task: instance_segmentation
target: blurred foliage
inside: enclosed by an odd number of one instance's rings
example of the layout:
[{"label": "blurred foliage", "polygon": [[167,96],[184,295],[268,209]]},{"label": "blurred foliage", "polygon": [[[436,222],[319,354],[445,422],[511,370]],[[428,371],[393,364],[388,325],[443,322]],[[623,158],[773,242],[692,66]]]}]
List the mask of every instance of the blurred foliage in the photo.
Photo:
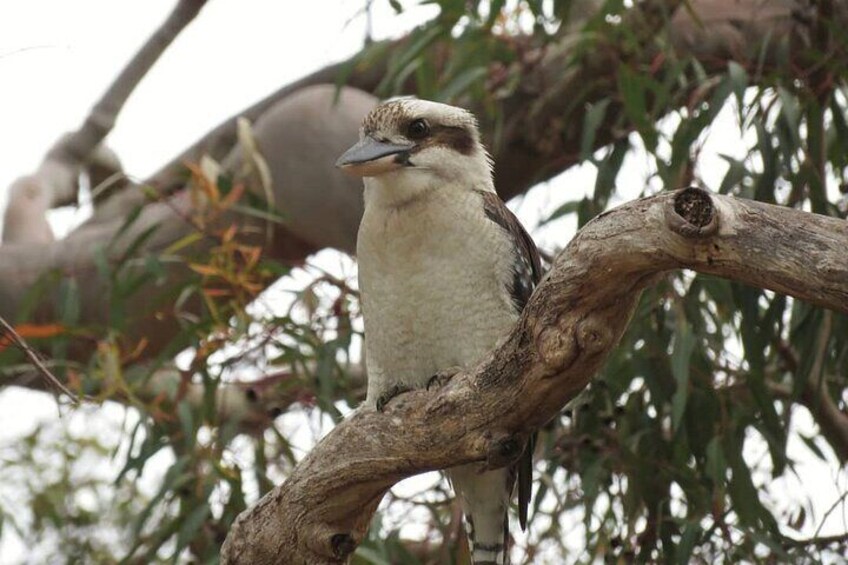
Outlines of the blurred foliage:
[{"label": "blurred foliage", "polygon": [[[99,273],[111,281],[109,327],[79,327],[78,289],[73,277],[46,276],[22,310],[31,314],[41,300],[59,300],[64,318],[47,325],[23,325],[32,343],[47,343],[53,368],[96,403],[117,398],[126,409],[113,444],[85,434],[39,428],[15,445],[2,447],[0,469],[10,478],[0,493],[0,527],[12,530],[46,562],[89,563],[212,562],[235,515],[284,478],[315,440],[363,398],[362,378],[355,370],[361,344],[358,296],[352,281],[308,266],[281,266],[262,259],[260,235],[227,214],[267,219],[267,204],[235,179],[191,169],[194,196],[205,203],[203,215],[186,219],[195,229],[160,255],[142,257],[136,252],[157,226],[139,230],[130,214],[118,239],[104,245]],[[672,272],[644,295],[626,336],[590,389],[541,431],[537,456],[538,478],[529,534],[518,543],[516,556],[530,562],[817,562],[848,552],[848,538],[802,539],[828,516],[812,516],[807,505],[793,501],[776,504],[770,481],[797,473],[786,446],[794,434],[814,456],[839,470],[839,449],[826,434],[809,436],[793,422],[806,410],[816,420],[823,396],[845,412],[848,371],[848,319],[780,296],[713,277]],[[846,31],[821,23],[820,39],[803,53],[812,71],[799,75],[791,66],[727,63],[718,72],[672,51],[662,34],[629,34],[623,20],[664,3],[615,0],[489,1],[425,0],[441,11],[391,51],[380,94],[415,91],[419,96],[453,102],[476,101],[502,123],[499,103],[522,86],[523,73],[549,45],[567,43],[562,68],[578,65],[602,41],[620,46],[614,81],[592,86],[593,98],[576,99],[569,111],[580,114],[580,161],[596,169],[594,187],[585,194],[557,193],[544,221],[574,220],[579,227],[623,198],[628,184],[620,175],[626,159],[638,156],[651,172],[641,195],[694,183],[720,192],[845,218],[848,163],[848,86],[842,69]],[[353,563],[461,563],[467,560],[463,529],[448,487],[441,482],[413,495],[390,494]],[[148,293],[152,310],[179,323],[181,331],[154,363],[133,364],[146,338],[127,338],[135,314],[122,307],[128,295]],[[722,111],[731,115],[747,147],[744,154],[722,154],[724,176],[717,176],[701,153]],[[225,395],[238,395],[263,418],[222,418]],[[163,261],[181,261],[189,274],[176,286],[161,279]],[[68,348],[82,342],[95,346],[88,364],[66,362]],[[0,364],[9,375],[20,371],[23,361],[17,351],[0,347]],[[168,389],[159,380],[176,356],[181,370]],[[638,56],[646,47],[662,55],[662,70]],[[362,57],[386,57],[387,43],[372,43]],[[80,473],[77,469],[86,458],[109,473]],[[750,446],[764,446],[767,457],[752,459]],[[399,13],[414,1],[388,0]],[[281,282],[257,300],[260,292],[278,278]],[[669,15],[660,9],[649,13],[662,21]],[[438,45],[450,41],[450,56]]]}]

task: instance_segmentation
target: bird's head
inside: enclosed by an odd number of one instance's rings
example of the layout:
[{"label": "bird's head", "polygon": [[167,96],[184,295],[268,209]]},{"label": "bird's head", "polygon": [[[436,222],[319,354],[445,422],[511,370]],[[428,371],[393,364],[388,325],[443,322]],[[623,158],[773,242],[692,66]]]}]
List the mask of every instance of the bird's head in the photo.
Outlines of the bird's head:
[{"label": "bird's head", "polygon": [[361,129],[359,142],[346,151],[336,162],[336,166],[349,173],[366,178],[366,186],[381,186],[387,190],[411,192],[410,194],[397,194],[397,198],[413,197],[414,193],[436,185],[457,184],[471,188],[483,189],[491,186],[491,161],[481,143],[476,120],[473,114],[464,109],[434,102],[416,99],[396,99],[379,105],[366,116]]}]

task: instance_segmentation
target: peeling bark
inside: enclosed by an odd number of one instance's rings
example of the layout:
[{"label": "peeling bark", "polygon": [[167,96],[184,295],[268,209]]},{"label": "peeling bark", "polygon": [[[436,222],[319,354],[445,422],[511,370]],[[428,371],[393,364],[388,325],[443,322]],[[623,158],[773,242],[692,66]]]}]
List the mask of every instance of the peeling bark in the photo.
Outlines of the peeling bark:
[{"label": "peeling bark", "polygon": [[237,518],[221,551],[223,564],[342,564],[363,538],[382,495],[395,483],[416,473],[484,460],[492,466],[505,465],[501,446],[510,439],[520,440],[545,423],[582,390],[604,363],[626,328],[642,290],[666,270],[686,268],[774,290],[848,314],[848,262],[843,251],[848,245],[848,223],[841,220],[688,188],[635,201],[600,215],[586,225],[556,259],[505,343],[472,370],[459,374],[438,392],[417,391],[400,396],[382,413],[363,408],[331,431],[294,470],[290,478]]}]

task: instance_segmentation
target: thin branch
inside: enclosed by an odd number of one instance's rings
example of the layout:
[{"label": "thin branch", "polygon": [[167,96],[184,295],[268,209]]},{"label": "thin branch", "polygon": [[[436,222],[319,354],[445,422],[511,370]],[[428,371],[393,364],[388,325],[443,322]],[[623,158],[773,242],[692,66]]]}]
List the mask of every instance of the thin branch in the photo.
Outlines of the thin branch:
[{"label": "thin branch", "polygon": [[7,340],[14,344],[27,358],[41,376],[64,394],[69,397],[74,404],[79,404],[79,398],[70,390],[45,366],[37,352],[33,350],[11,325],[4,319],[0,316],[0,343]]},{"label": "thin branch", "polygon": [[839,546],[848,547],[848,533],[825,536],[819,536],[803,539],[798,539],[786,538],[782,545],[792,547],[804,547],[815,546],[821,548],[832,544]]},{"label": "thin branch", "polygon": [[[275,371],[255,380],[245,381],[236,380],[223,383],[216,388],[216,419],[233,427],[237,433],[257,435],[272,425],[276,418],[298,404],[311,405],[315,400],[315,384],[314,367],[307,366],[305,371],[299,373],[283,370]],[[174,367],[161,367],[152,372],[137,389],[131,390],[118,388],[108,394],[108,400],[128,405],[139,403],[166,403],[171,406],[184,401],[194,408],[204,407],[207,398],[205,385],[192,379]],[[34,371],[12,369],[9,375],[0,374],[0,387],[17,386],[38,391],[50,391],[53,384],[76,401],[74,396],[48,368],[49,362],[40,361],[39,354],[26,344],[20,345],[10,335],[10,339],[32,359],[32,354],[39,363]],[[361,402],[365,397],[365,378],[363,366],[354,364],[346,368],[344,381],[339,384],[340,394]],[[108,377],[89,385],[89,397],[102,397],[112,384]],[[0,323],[7,332],[9,326],[0,317]]]},{"label": "thin branch", "polygon": [[848,498],[848,491],[843,492],[826,512],[823,516],[822,519],[813,536],[814,538],[818,538],[819,535],[825,524],[831,515],[839,506],[845,502],[846,498]]},{"label": "thin branch", "polygon": [[163,24],[154,32],[121,72],[94,107],[80,128],[64,138],[50,150],[47,157],[72,163],[81,164],[87,161],[95,149],[111,131],[115,124],[117,116],[131,94],[150,69],[178,35],[197,15],[208,0],[180,0]]}]

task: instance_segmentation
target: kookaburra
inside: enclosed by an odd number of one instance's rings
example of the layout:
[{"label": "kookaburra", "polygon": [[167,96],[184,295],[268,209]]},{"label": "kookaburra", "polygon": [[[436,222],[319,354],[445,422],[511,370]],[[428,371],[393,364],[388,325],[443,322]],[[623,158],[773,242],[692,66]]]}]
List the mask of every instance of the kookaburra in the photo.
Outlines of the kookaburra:
[{"label": "kookaburra", "polygon": [[[434,376],[475,365],[504,338],[519,316],[541,274],[539,255],[531,238],[494,191],[491,159],[482,145],[474,116],[464,109],[418,99],[398,99],[377,106],[364,120],[359,141],[338,159],[337,167],[364,178],[365,209],[358,235],[357,251],[365,333],[365,351],[368,373],[367,403],[381,410],[392,397],[411,388],[425,388]],[[513,468],[487,471],[473,464],[447,470],[465,514],[473,561],[479,565],[508,563],[508,508],[517,478],[520,524],[525,527],[531,488],[532,451],[529,445],[521,459]]]}]

